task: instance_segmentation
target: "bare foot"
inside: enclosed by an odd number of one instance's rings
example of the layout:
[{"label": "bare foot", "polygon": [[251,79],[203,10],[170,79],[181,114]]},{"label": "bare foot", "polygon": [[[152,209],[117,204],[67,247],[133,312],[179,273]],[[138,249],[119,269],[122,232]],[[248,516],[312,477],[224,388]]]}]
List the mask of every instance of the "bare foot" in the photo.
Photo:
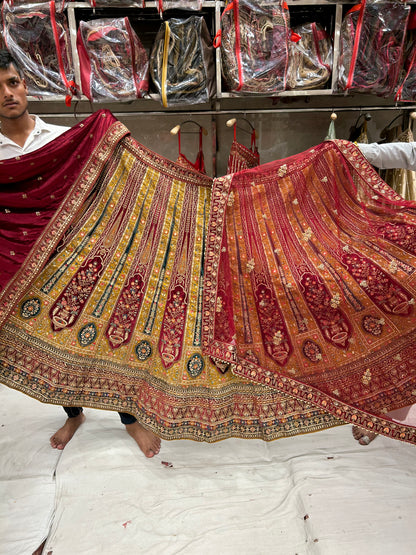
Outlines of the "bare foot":
[{"label": "bare foot", "polygon": [[126,429],[128,433],[136,442],[146,457],[150,458],[159,453],[160,449],[161,441],[159,437],[155,435],[152,431],[148,430],[136,421],[134,423],[125,425]]},{"label": "bare foot", "polygon": [[355,439],[362,445],[367,445],[373,441],[377,436],[377,435],[379,435],[374,432],[370,432],[357,426],[353,426],[352,428],[352,432],[354,439]]},{"label": "bare foot", "polygon": [[83,423],[85,419],[85,415],[81,412],[78,416],[67,419],[63,427],[60,428],[50,439],[50,443],[52,447],[62,451],[66,445],[72,438],[79,426]]}]

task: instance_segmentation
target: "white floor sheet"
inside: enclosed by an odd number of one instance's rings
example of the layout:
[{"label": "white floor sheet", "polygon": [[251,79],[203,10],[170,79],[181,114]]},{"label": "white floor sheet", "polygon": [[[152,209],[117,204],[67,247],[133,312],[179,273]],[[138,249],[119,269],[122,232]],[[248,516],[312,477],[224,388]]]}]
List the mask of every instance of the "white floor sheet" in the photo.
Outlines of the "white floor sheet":
[{"label": "white floor sheet", "polygon": [[0,385],[0,555],[30,555],[48,535],[43,555],[189,555],[310,555],[414,555],[416,551],[416,447],[380,437],[368,446],[360,446],[352,437],[350,426],[343,426],[326,431],[273,442],[229,440],[214,445],[186,441],[163,442],[160,455],[146,460],[121,424],[117,413],[86,409],[86,421],[62,453],[49,448],[49,436],[66,420],[62,408],[43,404]]}]

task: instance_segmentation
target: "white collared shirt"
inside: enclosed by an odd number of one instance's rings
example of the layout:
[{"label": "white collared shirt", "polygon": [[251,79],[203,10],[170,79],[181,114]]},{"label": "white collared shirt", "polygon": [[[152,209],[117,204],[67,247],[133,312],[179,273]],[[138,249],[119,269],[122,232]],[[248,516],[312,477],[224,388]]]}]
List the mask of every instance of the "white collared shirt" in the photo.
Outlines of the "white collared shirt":
[{"label": "white collared shirt", "polygon": [[391,143],[386,143],[382,144],[374,143],[367,144],[359,143],[357,145],[362,153],[370,163],[380,169],[385,169],[404,168],[404,169],[416,171],[416,142],[411,142],[407,143],[403,142],[395,142]]},{"label": "white collared shirt", "polygon": [[42,119],[35,115],[35,124],[34,128],[28,137],[23,147],[20,146],[0,132],[0,160],[4,160],[32,152],[44,146],[59,136],[70,128],[46,123]]}]

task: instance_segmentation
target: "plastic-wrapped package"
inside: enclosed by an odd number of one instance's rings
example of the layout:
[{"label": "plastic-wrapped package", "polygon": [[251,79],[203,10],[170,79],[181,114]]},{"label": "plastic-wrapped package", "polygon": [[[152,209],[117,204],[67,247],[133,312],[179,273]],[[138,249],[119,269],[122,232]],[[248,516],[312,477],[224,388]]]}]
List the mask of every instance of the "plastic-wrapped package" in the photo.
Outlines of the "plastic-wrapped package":
[{"label": "plastic-wrapped package", "polygon": [[216,47],[221,46],[222,72],[227,89],[232,92],[251,93],[272,93],[285,90],[288,61],[289,39],[290,35],[289,12],[282,2],[269,3],[253,0],[234,0],[226,6],[221,18],[221,30],[214,43]]},{"label": "plastic-wrapped package", "polygon": [[[67,1],[69,0],[55,0],[54,2],[56,11],[63,11],[66,6],[67,6]],[[15,5],[25,6],[23,5],[29,6],[27,5],[31,3],[24,0],[4,0],[10,4]],[[37,0],[36,4],[49,4],[51,0]]]},{"label": "plastic-wrapped package", "polygon": [[155,38],[150,59],[150,74],[157,91],[161,96],[163,106],[178,104],[182,103],[187,104],[203,103],[209,101],[214,92],[214,81],[215,73],[212,42],[204,17],[192,16],[186,19],[170,19],[163,22]]},{"label": "plastic-wrapped package", "polygon": [[64,13],[56,11],[54,2],[18,5],[5,1],[3,5],[3,37],[7,47],[22,68],[28,88],[28,94],[35,96],[42,96],[62,94],[67,94],[67,104],[76,90],[74,78],[74,71],[67,19]]},{"label": "plastic-wrapped package", "polygon": [[139,38],[131,26],[128,17],[111,19],[107,18],[80,22],[77,37],[77,47],[80,65],[82,92],[91,100],[99,101],[112,100],[133,100],[141,97],[148,91],[149,81],[149,67],[148,56]]},{"label": "plastic-wrapped package", "polygon": [[412,50],[405,64],[405,74],[402,81],[400,83],[395,96],[395,101],[408,101],[412,102],[416,100],[416,42],[414,42]]},{"label": "plastic-wrapped package", "polygon": [[287,77],[287,88],[294,89],[313,89],[323,87],[328,81],[331,75],[333,54],[332,41],[326,32],[319,23],[312,22],[296,26],[293,30],[289,53],[289,63]]},{"label": "plastic-wrapped package", "polygon": [[363,0],[348,12],[344,18],[341,29],[341,44],[338,71],[338,85],[341,90],[370,93],[385,97],[393,95],[399,75],[402,60],[405,31],[410,11],[410,7],[403,2],[397,1]]},{"label": "plastic-wrapped package", "polygon": [[[155,0],[154,5],[159,12],[169,9],[178,9],[201,10],[203,2],[202,0]],[[118,8],[119,7],[138,7],[143,8],[147,6],[145,0],[138,0],[134,1],[124,0],[119,0],[115,2],[115,0],[89,0],[91,7],[104,7],[109,6],[113,8],[116,2]]]},{"label": "plastic-wrapped package", "polygon": [[[138,0],[134,1],[124,0],[88,0],[92,8],[101,7],[112,7],[117,6],[117,8],[122,7],[134,7],[145,8],[145,0]],[[66,0],[69,2],[77,0]]]},{"label": "plastic-wrapped package", "polygon": [[177,9],[198,10],[202,10],[203,0],[158,0],[159,7],[159,11],[163,11],[169,9]]},{"label": "plastic-wrapped package", "polygon": [[402,74],[399,80],[399,84],[395,98],[396,101],[410,101],[412,102],[416,100],[416,9],[412,7],[408,22],[404,51],[404,61]]}]

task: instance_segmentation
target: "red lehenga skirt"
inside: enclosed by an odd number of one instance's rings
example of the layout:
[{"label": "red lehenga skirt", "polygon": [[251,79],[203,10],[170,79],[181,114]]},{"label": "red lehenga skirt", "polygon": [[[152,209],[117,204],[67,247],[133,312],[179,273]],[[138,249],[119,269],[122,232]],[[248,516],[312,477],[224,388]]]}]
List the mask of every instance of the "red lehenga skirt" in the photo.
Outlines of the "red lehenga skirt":
[{"label": "red lehenga skirt", "polygon": [[163,438],[214,441],[230,437],[272,439],[319,430],[349,421],[399,439],[415,442],[415,429],[385,419],[383,413],[412,403],[415,389],[414,324],[414,205],[391,194],[354,146],[346,142],[329,142],[292,158],[215,180],[162,158],[138,144],[110,113],[100,110],[33,155],[0,163],[0,286],[0,381],[44,402],[128,412]]},{"label": "red lehenga skirt", "polygon": [[340,424],[341,420],[320,408],[236,376],[221,366],[221,371],[201,349],[203,286],[207,230],[210,212],[212,179],[188,168],[184,168],[153,153],[136,142],[125,127],[108,112],[100,110],[36,153],[0,164],[0,248],[3,261],[0,276],[0,317],[3,324],[0,334],[0,381],[44,402],[69,406],[84,406],[132,413],[146,426],[165,439],[185,438],[210,442],[231,437],[271,439],[314,431]]},{"label": "red lehenga skirt", "polygon": [[214,180],[210,225],[208,229],[203,317],[203,351],[213,358],[229,365],[235,375],[320,407],[343,420],[391,437],[416,443],[416,428],[402,426],[387,416],[388,412],[414,403],[416,399],[416,204],[402,199],[383,181],[354,145],[347,141],[327,141],[299,155]]}]

